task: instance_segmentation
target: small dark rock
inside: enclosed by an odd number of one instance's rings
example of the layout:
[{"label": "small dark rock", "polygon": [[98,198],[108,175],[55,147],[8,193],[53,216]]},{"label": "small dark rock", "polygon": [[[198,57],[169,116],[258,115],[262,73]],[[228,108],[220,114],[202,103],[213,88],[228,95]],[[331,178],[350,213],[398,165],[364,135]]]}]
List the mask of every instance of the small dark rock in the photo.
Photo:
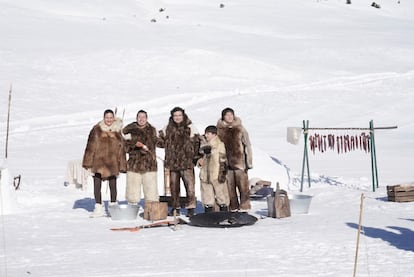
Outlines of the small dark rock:
[{"label": "small dark rock", "polygon": [[372,7],[380,9],[378,8],[381,8],[380,5],[375,2],[374,1],[371,5]]}]

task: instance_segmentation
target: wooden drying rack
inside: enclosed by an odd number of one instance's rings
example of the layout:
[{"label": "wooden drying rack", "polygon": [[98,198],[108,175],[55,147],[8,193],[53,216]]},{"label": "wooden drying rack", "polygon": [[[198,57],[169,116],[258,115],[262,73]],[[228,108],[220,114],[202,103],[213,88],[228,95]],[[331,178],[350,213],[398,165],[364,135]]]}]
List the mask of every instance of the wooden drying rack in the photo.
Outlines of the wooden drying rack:
[{"label": "wooden drying rack", "polygon": [[309,167],[308,146],[308,135],[310,130],[370,130],[370,137],[369,139],[371,151],[371,159],[372,181],[372,187],[373,191],[379,187],[378,176],[378,172],[376,154],[375,145],[374,130],[395,129],[397,128],[397,126],[381,127],[374,127],[373,120],[369,121],[369,128],[347,127],[349,128],[309,128],[309,120],[303,120],[304,145],[304,150],[302,168],[301,182],[301,186],[300,191],[303,192],[303,187],[305,168],[306,166],[308,178],[308,186],[311,187],[310,171]]}]

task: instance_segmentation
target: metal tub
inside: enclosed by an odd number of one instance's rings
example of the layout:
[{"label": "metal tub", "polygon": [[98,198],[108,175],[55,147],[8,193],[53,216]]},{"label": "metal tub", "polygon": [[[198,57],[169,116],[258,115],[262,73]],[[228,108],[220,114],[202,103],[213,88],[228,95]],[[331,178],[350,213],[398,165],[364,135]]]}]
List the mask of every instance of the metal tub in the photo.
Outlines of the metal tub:
[{"label": "metal tub", "polygon": [[[292,214],[307,214],[309,211],[309,209],[311,202],[313,196],[309,195],[295,194],[291,194],[293,195],[288,195],[291,213]],[[267,198],[268,210],[268,216],[270,217],[275,216],[274,203],[274,196],[268,196]]]},{"label": "metal tub", "polygon": [[117,205],[109,206],[108,209],[112,220],[136,220],[138,215],[139,207],[138,205],[134,205],[120,204],[121,205]]},{"label": "metal tub", "polygon": [[306,214],[309,212],[309,208],[311,203],[312,197],[311,195],[295,194],[293,194],[288,196],[290,205],[291,213],[294,214]]}]

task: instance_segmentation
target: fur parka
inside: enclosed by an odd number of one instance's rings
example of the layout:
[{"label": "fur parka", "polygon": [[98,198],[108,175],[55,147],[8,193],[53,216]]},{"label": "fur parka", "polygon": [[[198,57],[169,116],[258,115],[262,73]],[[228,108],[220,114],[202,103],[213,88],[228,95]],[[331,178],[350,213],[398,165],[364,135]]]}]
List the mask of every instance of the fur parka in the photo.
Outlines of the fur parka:
[{"label": "fur parka", "polygon": [[240,118],[234,116],[234,121],[230,124],[226,123],[223,119],[219,119],[217,125],[217,132],[219,137],[224,144],[226,149],[226,153],[228,165],[229,168],[233,170],[239,169],[242,170],[247,170],[253,168],[252,161],[252,153],[250,140],[247,132],[243,126]]},{"label": "fur parka", "polygon": [[210,154],[206,154],[203,158],[202,165],[200,169],[200,178],[201,182],[210,184],[214,182],[214,181],[218,181],[220,171],[223,171],[226,167],[226,152],[224,144],[217,136],[210,141],[207,145],[211,147],[211,151]]},{"label": "fur parka", "polygon": [[158,147],[165,148],[165,167],[173,171],[190,169],[194,167],[197,161],[201,156],[199,152],[200,144],[200,136],[196,128],[192,124],[191,120],[184,113],[184,119],[182,123],[178,124],[173,121],[172,117],[170,117],[168,125],[159,133],[159,140]]},{"label": "fur parka", "polygon": [[[129,155],[128,164],[127,170],[132,172],[141,173],[153,171],[157,171],[156,146],[158,138],[156,129],[152,125],[148,123],[142,128],[139,127],[137,122],[134,122],[127,125],[122,131],[124,135],[130,134],[131,138],[130,140],[126,140],[125,145],[126,151]],[[142,143],[148,147],[148,152],[141,147],[137,147],[136,144],[138,141]]]},{"label": "fur parka", "polygon": [[111,176],[117,176],[121,172],[126,172],[126,155],[124,147],[124,141],[121,134],[122,120],[117,117],[111,126],[106,125],[103,120],[94,126],[90,132],[83,158],[82,166],[87,169],[91,169],[92,173],[99,173],[103,179],[105,179]]}]

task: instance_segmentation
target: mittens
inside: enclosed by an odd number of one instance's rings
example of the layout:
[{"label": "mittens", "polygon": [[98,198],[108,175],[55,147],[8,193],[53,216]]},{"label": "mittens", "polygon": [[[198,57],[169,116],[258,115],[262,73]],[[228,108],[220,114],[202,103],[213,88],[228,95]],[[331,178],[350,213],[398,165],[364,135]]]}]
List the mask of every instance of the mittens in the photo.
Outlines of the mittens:
[{"label": "mittens", "polygon": [[208,155],[211,154],[211,146],[206,146],[202,148],[204,154]]}]

